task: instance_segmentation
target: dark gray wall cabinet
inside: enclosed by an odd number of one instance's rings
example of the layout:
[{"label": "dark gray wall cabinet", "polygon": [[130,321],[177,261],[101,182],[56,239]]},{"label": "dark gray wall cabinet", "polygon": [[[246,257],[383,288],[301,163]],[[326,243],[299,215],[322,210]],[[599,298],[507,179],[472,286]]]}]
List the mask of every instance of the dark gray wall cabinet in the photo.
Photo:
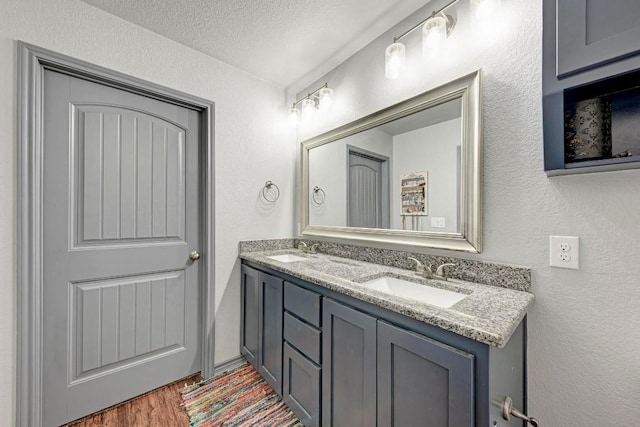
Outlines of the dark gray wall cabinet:
[{"label": "dark gray wall cabinet", "polygon": [[563,77],[640,52],[640,3],[636,0],[618,0],[614,2],[579,0],[555,0],[557,13],[556,21],[557,41],[557,49],[556,56],[558,77]]},{"label": "dark gray wall cabinet", "polygon": [[[278,384],[277,373],[280,366],[283,399],[306,426],[354,427],[358,426],[433,427],[483,427],[497,425],[504,427],[522,427],[522,423],[513,418],[509,422],[502,420],[501,405],[507,395],[512,397],[515,407],[526,412],[525,380],[525,332],[524,321],[514,333],[505,348],[498,349],[385,309],[312,284],[245,260],[242,267],[242,354],[255,365],[269,382]],[[278,366],[278,350],[282,356]],[[284,297],[277,295],[284,288]]]},{"label": "dark gray wall cabinet", "polygon": [[[550,175],[602,171],[635,168],[640,167],[640,93],[637,84],[640,66],[640,2],[635,0],[601,1],[575,0],[543,0],[543,111],[544,133],[544,169]],[[575,122],[585,122],[575,112],[582,109],[586,113],[592,114],[592,110],[602,110],[602,118],[577,128]],[[599,145],[605,146],[602,150],[592,148]],[[599,129],[594,133],[596,123]]]}]

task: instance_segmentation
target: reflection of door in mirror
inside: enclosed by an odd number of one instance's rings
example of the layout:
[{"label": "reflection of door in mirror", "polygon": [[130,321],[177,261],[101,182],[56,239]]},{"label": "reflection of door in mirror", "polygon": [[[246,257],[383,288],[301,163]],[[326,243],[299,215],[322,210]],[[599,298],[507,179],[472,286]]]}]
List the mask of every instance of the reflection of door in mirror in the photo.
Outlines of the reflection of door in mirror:
[{"label": "reflection of door in mirror", "polygon": [[347,226],[354,227],[379,228],[389,228],[388,191],[389,187],[388,158],[348,145],[348,185],[347,194],[348,200],[347,207],[348,211],[347,220]]}]

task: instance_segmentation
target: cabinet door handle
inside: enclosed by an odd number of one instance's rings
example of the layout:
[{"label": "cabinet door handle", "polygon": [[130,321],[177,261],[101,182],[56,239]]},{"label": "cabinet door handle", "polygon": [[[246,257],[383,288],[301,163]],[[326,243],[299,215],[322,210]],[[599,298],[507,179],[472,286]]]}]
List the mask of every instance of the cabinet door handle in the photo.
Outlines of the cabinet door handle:
[{"label": "cabinet door handle", "polygon": [[513,403],[511,397],[507,396],[503,404],[503,419],[509,421],[512,416],[519,419],[523,420],[530,424],[533,427],[539,427],[538,421],[534,418],[526,415],[521,412],[517,409],[513,407]]}]

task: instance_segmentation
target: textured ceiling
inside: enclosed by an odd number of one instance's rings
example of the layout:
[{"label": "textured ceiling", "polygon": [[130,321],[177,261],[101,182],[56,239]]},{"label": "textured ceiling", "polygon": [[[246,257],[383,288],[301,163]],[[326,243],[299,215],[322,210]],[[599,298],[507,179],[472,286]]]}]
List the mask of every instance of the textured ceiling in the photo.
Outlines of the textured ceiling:
[{"label": "textured ceiling", "polygon": [[81,0],[105,11],[204,53],[284,88],[294,89],[303,87],[323,75],[398,22],[428,2],[426,0],[182,0]]}]

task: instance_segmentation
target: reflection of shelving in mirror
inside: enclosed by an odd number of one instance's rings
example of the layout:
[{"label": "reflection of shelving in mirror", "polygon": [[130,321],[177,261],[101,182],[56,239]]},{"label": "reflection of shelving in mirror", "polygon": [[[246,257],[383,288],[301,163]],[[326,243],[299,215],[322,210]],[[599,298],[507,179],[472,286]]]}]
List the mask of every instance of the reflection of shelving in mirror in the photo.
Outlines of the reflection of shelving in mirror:
[{"label": "reflection of shelving in mirror", "polygon": [[565,164],[567,168],[640,161],[640,70],[569,89],[564,91],[564,142]]}]

